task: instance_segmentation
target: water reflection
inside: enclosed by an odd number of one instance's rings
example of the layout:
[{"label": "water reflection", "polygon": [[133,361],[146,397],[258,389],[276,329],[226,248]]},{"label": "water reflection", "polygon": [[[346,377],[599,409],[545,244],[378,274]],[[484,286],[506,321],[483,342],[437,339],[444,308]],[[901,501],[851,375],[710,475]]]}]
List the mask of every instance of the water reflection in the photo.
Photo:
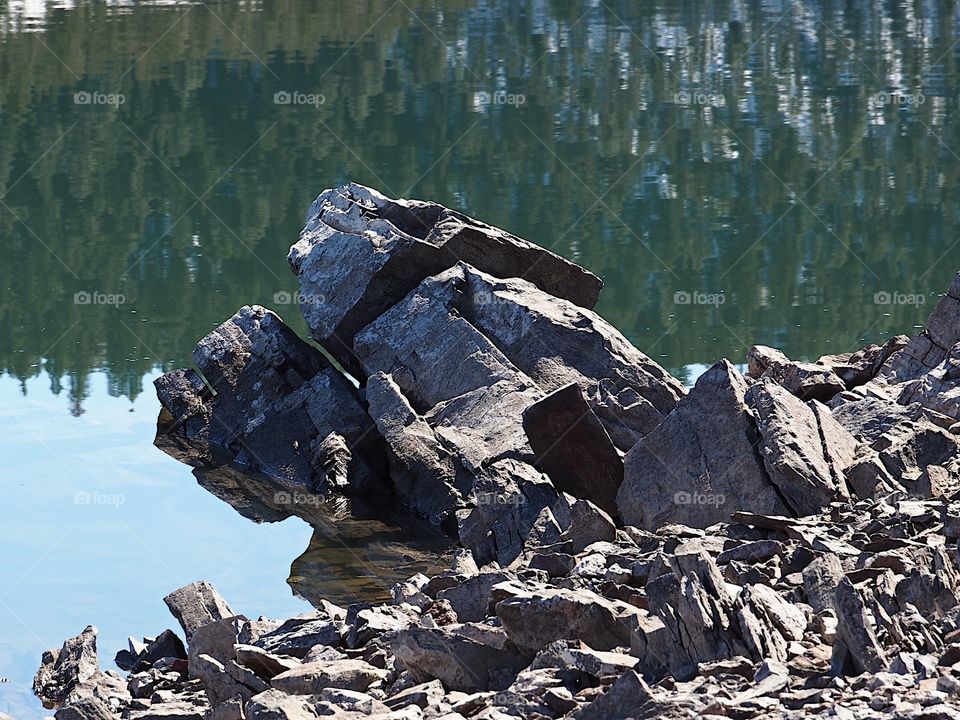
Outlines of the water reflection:
[{"label": "water reflection", "polygon": [[[314,530],[309,546],[292,564],[288,581],[295,594],[314,604],[324,600],[345,605],[356,602],[389,601],[392,586],[418,573],[436,573],[449,567],[452,541],[434,528],[410,515],[401,515],[387,507],[364,507],[360,499],[348,501],[341,496],[322,503],[316,495],[278,492],[277,482],[228,466],[211,469],[198,469],[193,472],[202,487],[254,522],[276,522],[295,516],[309,523]],[[182,451],[174,455],[183,460]]]},{"label": "water reflection", "polygon": [[[275,301],[296,288],[283,259],[307,205],[319,190],[349,179],[450,204],[578,260],[607,282],[599,309],[640,347],[683,376],[683,366],[725,356],[740,360],[751,342],[773,343],[802,358],[845,349],[920,325],[929,307],[876,301],[879,293],[932,297],[946,287],[958,263],[957,15],[942,3],[559,2],[359,4],[304,2],[127,5],[81,1],[0,3],[0,124],[0,273],[6,291],[0,299],[0,368],[18,378],[68,373],[69,408],[82,413],[89,371],[106,367],[114,393],[136,397],[147,370],[186,364],[194,341],[244,303],[261,302],[298,324],[297,309]],[[74,304],[82,292],[123,295],[123,305]],[[277,93],[313,95],[316,103],[275,103]],[[721,296],[722,303],[697,303],[699,296]]]}]

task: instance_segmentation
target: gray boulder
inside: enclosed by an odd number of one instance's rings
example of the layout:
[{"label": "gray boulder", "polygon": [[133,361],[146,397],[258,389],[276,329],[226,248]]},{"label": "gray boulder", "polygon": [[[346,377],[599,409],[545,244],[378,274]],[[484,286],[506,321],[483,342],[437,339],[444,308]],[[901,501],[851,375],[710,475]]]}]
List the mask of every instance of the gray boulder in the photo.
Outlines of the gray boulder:
[{"label": "gray boulder", "polygon": [[176,590],[165,597],[164,601],[173,616],[177,619],[184,631],[188,644],[190,643],[194,633],[197,629],[212,622],[235,616],[234,612],[211,584],[206,581],[197,581]]},{"label": "gray boulder", "polygon": [[617,504],[624,522],[651,530],[668,523],[681,523],[694,527],[706,527],[716,522],[727,521],[734,510],[746,510],[767,515],[789,515],[790,511],[765,471],[755,448],[761,439],[745,400],[747,385],[740,373],[724,359],[709,369],[659,426],[639,442],[625,457],[625,478],[617,496]]},{"label": "gray boulder", "polygon": [[[759,446],[768,475],[796,515],[807,515],[817,513],[835,499],[849,496],[843,472],[853,459],[857,448],[854,438],[834,420],[827,409],[821,405],[822,410],[817,412],[765,375],[746,392],[746,402],[754,410],[762,439]],[[827,445],[836,452],[830,454]]]},{"label": "gray boulder", "polygon": [[596,276],[550,252],[503,231],[433,203],[411,200],[392,200],[369,188],[352,183],[322,192],[307,212],[305,226],[297,243],[291,247],[288,259],[299,279],[301,308],[314,338],[326,347],[346,369],[362,378],[363,370],[352,349],[355,334],[408,294],[422,279],[441,272],[461,260],[497,277],[523,277],[550,294],[590,309],[596,303],[602,283]]},{"label": "gray boulder", "polygon": [[[212,399],[197,396],[181,371],[171,379],[164,375],[156,383],[166,410],[188,431],[203,418],[208,420],[207,437],[211,456],[282,481],[277,490],[300,489],[320,493],[332,491],[375,493],[384,491],[385,459],[381,445],[355,387],[317,350],[298,338],[275,313],[259,306],[246,306],[199,342],[193,353],[193,360],[214,391]],[[203,411],[193,409],[201,401],[207,406]],[[178,432],[176,423],[168,435]]]}]

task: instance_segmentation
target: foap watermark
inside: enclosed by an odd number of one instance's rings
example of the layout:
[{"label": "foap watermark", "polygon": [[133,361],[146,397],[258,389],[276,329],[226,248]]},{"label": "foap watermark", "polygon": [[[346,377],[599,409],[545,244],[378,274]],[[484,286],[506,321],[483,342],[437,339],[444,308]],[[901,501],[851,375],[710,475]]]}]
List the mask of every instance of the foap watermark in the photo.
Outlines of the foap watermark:
[{"label": "foap watermark", "polygon": [[917,306],[924,305],[926,301],[926,297],[922,294],[912,293],[904,293],[896,291],[880,291],[874,294],[873,301],[875,305],[894,305],[909,306],[913,305]]},{"label": "foap watermark", "polygon": [[274,494],[274,503],[280,505],[302,505],[315,507],[319,507],[323,502],[323,498],[321,495],[305,493],[281,491]]},{"label": "foap watermark", "polygon": [[79,291],[74,294],[73,301],[75,305],[99,305],[112,306],[116,307],[125,303],[125,295],[117,293],[107,293],[99,291]]},{"label": "foap watermark", "polygon": [[674,503],[678,505],[698,505],[718,507],[724,505],[726,501],[725,496],[721,493],[705,493],[697,492],[679,491],[674,494]]},{"label": "foap watermark", "polygon": [[274,94],[274,104],[286,106],[310,106],[317,108],[325,104],[326,100],[324,95],[319,93],[307,93],[295,90],[293,91],[279,91]]},{"label": "foap watermark", "polygon": [[320,305],[326,302],[325,296],[321,294],[292,293],[284,291],[281,291],[274,294],[273,299],[275,305],[286,305],[297,304],[301,306],[308,305]]},{"label": "foap watermark", "polygon": [[118,508],[126,503],[126,499],[123,494],[119,494],[96,492],[79,491],[74,494],[74,505],[99,506],[109,506]]},{"label": "foap watermark", "polygon": [[683,107],[695,106],[726,107],[726,100],[724,95],[717,93],[708,93],[697,91],[678,91],[674,96],[674,103]]},{"label": "foap watermark", "polygon": [[877,105],[905,107],[923,105],[926,100],[925,96],[920,93],[905,93],[882,91],[877,93],[873,96],[874,100]]},{"label": "foap watermark", "polygon": [[117,108],[125,103],[126,99],[123,94],[115,93],[104,93],[100,91],[78,91],[74,93],[73,99],[74,105],[95,106],[107,106]]},{"label": "foap watermark", "polygon": [[475,102],[478,107],[501,106],[507,106],[518,107],[523,106],[526,102],[526,96],[521,93],[510,93],[504,90],[500,90],[492,92],[480,91],[475,93]]},{"label": "foap watermark", "polygon": [[478,506],[518,506],[525,505],[527,501],[526,497],[520,494],[509,494],[493,492],[485,492],[476,494],[476,501]]},{"label": "foap watermark", "polygon": [[716,306],[723,305],[726,300],[724,293],[710,293],[696,292],[678,291],[674,293],[674,303],[677,305],[695,305]]}]

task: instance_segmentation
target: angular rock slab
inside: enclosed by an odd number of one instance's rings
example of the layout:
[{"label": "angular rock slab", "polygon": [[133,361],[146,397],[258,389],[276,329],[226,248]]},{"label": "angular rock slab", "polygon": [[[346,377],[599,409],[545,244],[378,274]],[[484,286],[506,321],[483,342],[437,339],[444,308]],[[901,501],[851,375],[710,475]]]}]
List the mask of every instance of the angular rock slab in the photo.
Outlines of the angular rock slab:
[{"label": "angular rock slab", "polygon": [[163,406],[194,437],[203,434],[193,426],[205,418],[211,454],[281,481],[280,490],[291,487],[324,493],[334,489],[350,492],[382,492],[386,460],[380,440],[354,386],[317,350],[300,339],[275,313],[259,306],[246,306],[199,342],[192,356],[214,392],[211,398],[198,389],[198,375],[180,371],[160,377],[156,383]]},{"label": "angular rock slab", "polygon": [[350,371],[362,375],[362,368],[353,352],[353,335],[401,299],[427,277],[463,261],[497,277],[523,277],[550,294],[590,309],[595,305],[603,283],[596,276],[545,249],[435,203],[410,200],[392,200],[370,188],[353,183],[322,192],[308,210],[304,228],[297,243],[292,246],[287,257],[300,282],[301,306],[313,337],[324,346]]},{"label": "angular rock slab", "polygon": [[892,354],[881,368],[877,379],[891,385],[902,383],[919,378],[942,363],[947,357],[950,350],[960,339],[960,272],[954,278],[946,294],[938,303],[928,317],[925,330],[911,338],[901,350]]},{"label": "angular rock slab", "polygon": [[[836,499],[849,496],[843,472],[855,455],[856,440],[834,420],[824,405],[819,414],[774,381],[765,376],[746,392],[746,401],[755,411],[762,439],[759,445],[767,473],[795,514],[806,515],[817,513]],[[828,444],[839,457],[832,457],[827,448]]]},{"label": "angular rock slab", "polygon": [[582,499],[592,501],[609,515],[617,516],[616,495],[623,480],[623,460],[603,426],[585,400],[579,385],[573,383],[555,391],[528,408],[523,415],[523,426],[536,459],[537,467],[549,476],[558,490]]},{"label": "angular rock slab", "polygon": [[757,448],[761,438],[745,401],[746,381],[728,361],[722,360],[700,377],[692,390],[663,421],[660,425],[638,443],[625,457],[625,477],[617,496],[617,505],[625,523],[651,530],[669,523],[680,523],[695,527],[707,527],[713,523],[727,521],[733,511],[744,510],[767,515],[791,515],[790,510],[764,469]]}]

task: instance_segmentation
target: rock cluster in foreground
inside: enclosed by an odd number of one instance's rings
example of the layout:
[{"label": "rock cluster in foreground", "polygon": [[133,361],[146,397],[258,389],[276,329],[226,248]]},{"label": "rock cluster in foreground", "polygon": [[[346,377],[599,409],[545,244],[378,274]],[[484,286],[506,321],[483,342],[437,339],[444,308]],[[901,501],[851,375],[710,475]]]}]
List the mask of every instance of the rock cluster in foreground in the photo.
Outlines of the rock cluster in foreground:
[{"label": "rock cluster in foreground", "polygon": [[96,632],[92,627],[45,657],[35,687],[45,701],[66,703],[57,720],[158,719],[444,718],[556,718],[831,717],[960,718],[960,575],[944,539],[954,546],[960,531],[960,506],[933,501],[887,499],[831,507],[829,512],[803,520],[743,513],[705,530],[676,525],[652,533],[631,527],[620,530],[600,515],[576,537],[538,548],[522,565],[478,567],[468,552],[457,555],[450,570],[429,578],[418,575],[394,587],[392,604],[339,607],[326,603],[310,613],[281,622],[237,616],[207,583],[195,583],[166,598],[187,639],[186,648],[169,629],[147,644],[133,642],[116,660],[131,671],[125,681],[96,667]]},{"label": "rock cluster in foreground", "polygon": [[[919,335],[806,364],[760,345],[750,350],[746,375],[722,359],[688,390],[593,311],[601,285],[596,276],[541,248],[434,203],[389,199],[364,186],[349,185],[320,194],[288,259],[300,282],[300,305],[320,352],[264,307],[247,306],[200,342],[193,355],[198,369],[169,372],[156,382],[164,409],[158,445],[205,473],[224,464],[257,474],[259,493],[377,500],[403,507],[446,531],[461,547],[449,572],[399,583],[388,605],[319,606],[315,612],[281,623],[240,617],[205,583],[183,588],[166,599],[183,630],[185,644],[170,631],[121,653],[117,663],[132,673],[125,680],[97,668],[93,628],[45,656],[35,690],[65,718],[294,718],[323,716],[420,718],[844,717],[960,718],[960,582],[956,550],[960,527],[960,274]],[[313,504],[281,503],[275,515],[298,514],[310,521]]]}]

